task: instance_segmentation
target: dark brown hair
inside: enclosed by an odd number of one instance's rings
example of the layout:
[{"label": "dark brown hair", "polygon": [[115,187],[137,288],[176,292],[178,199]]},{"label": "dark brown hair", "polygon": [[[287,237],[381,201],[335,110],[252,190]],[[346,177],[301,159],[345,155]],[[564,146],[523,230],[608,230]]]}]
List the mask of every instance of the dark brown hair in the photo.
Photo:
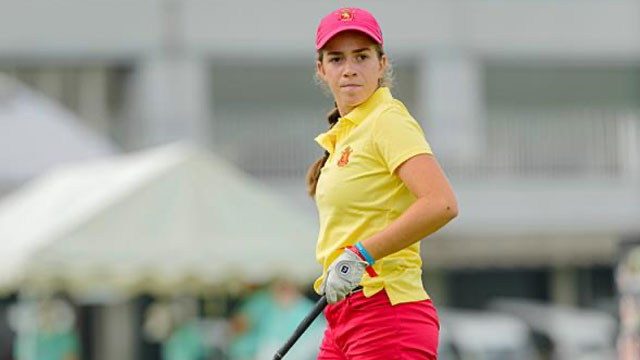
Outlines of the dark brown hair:
[{"label": "dark brown hair", "polygon": [[[315,161],[309,168],[306,175],[307,189],[308,194],[313,197],[315,194],[318,180],[320,176],[320,172],[323,166],[324,166],[330,155],[328,151],[325,151],[322,157]],[[327,114],[327,118],[329,125],[330,130],[338,121],[340,114],[337,107],[336,107]]]},{"label": "dark brown hair", "polygon": [[[317,184],[322,169],[329,157],[329,152],[325,151],[324,155],[317,160],[308,169],[306,177],[307,189],[308,194],[312,197],[315,196]],[[393,81],[392,66],[388,61],[383,77],[380,80],[380,86],[385,86],[390,87]],[[338,122],[340,115],[337,106],[327,114],[327,120],[329,124],[329,130]],[[384,52],[380,44],[374,44],[378,59],[382,59]],[[323,61],[324,54],[324,50],[320,49],[317,53],[317,60],[321,62]],[[316,73],[316,82],[325,88],[328,86],[321,80],[320,80]],[[329,93],[330,93],[329,89],[325,89]]]}]

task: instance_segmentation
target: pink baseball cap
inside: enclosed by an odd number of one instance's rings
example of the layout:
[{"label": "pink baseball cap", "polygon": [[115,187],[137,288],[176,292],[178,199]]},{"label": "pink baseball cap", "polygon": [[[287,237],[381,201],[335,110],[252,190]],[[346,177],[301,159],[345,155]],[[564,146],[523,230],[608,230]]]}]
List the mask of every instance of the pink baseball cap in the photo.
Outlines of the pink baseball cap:
[{"label": "pink baseball cap", "polygon": [[346,7],[338,10],[334,11],[323,18],[318,26],[316,38],[316,50],[320,49],[334,36],[340,32],[348,30],[355,30],[360,31],[371,37],[375,41],[382,46],[383,44],[383,39],[380,27],[373,15],[366,10],[359,8]]}]

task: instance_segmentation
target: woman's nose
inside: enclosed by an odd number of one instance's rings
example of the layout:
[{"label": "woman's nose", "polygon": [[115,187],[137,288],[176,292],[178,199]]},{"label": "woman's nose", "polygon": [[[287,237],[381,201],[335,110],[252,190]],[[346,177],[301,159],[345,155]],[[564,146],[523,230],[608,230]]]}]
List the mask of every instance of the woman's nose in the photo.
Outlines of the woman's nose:
[{"label": "woman's nose", "polygon": [[344,68],[343,75],[349,77],[354,75],[357,73],[355,69],[355,65],[353,62],[349,61],[347,61]]}]

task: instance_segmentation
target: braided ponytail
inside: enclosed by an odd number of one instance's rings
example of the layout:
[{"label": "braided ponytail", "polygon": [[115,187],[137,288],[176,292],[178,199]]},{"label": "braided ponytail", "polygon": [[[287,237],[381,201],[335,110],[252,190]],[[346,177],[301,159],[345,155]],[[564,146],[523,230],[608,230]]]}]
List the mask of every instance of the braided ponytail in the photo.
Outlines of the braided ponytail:
[{"label": "braided ponytail", "polygon": [[[312,197],[314,197],[316,192],[317,183],[319,178],[321,169],[324,166],[330,155],[328,151],[325,151],[323,156],[320,158],[313,164],[308,169],[306,177],[308,194]],[[329,125],[330,130],[338,121],[340,117],[340,113],[336,107],[327,114],[327,118]]]}]

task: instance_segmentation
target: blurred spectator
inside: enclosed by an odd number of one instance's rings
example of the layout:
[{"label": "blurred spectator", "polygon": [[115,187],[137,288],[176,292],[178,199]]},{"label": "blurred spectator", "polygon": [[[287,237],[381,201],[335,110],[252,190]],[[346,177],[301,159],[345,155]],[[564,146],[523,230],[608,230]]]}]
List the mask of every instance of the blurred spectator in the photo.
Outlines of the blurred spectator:
[{"label": "blurred spectator", "polygon": [[203,331],[199,325],[197,313],[197,304],[195,300],[187,297],[175,298],[171,303],[165,303],[159,302],[151,306],[147,312],[144,328],[147,337],[156,342],[162,342],[162,360],[203,360],[207,358],[207,351]]},{"label": "blurred spectator", "polygon": [[[313,302],[301,295],[297,287],[289,281],[282,279],[276,279],[268,288],[257,291],[248,298],[231,320],[232,334],[233,338],[229,348],[229,358],[235,360],[248,360],[268,358],[272,358],[276,351],[290,337],[297,326],[313,307]],[[293,359],[307,360],[316,359],[325,326],[323,317],[318,317],[289,352],[287,356]]]},{"label": "blurred spectator", "polygon": [[617,343],[620,360],[634,360],[640,358],[640,243],[626,244],[629,248],[622,258],[617,268],[616,275],[617,286],[620,293],[620,304],[619,308],[620,328]]},{"label": "blurred spectator", "polygon": [[10,323],[16,334],[14,346],[14,357],[19,360],[74,360],[79,358],[79,340],[74,326],[75,316],[72,306],[66,301],[60,298],[54,297],[35,303],[17,304],[9,311]]},{"label": "blurred spectator", "polygon": [[9,309],[9,298],[5,299],[1,299],[0,302],[0,359],[7,360],[13,359],[13,349],[14,335],[12,330],[9,325],[8,317]]}]

